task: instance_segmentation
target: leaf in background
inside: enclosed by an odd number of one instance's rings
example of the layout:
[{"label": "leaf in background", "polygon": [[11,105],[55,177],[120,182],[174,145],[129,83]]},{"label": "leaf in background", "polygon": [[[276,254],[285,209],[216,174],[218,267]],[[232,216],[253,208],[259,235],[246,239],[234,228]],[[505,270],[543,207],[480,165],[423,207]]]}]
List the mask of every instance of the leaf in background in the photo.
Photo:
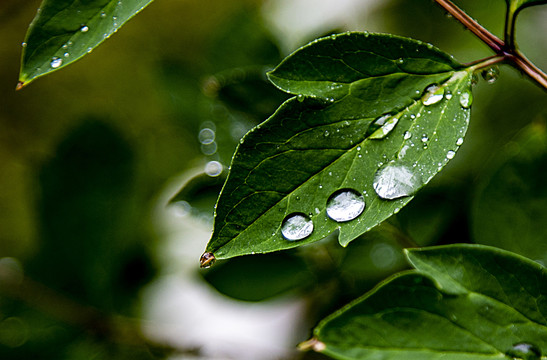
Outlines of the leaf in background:
[{"label": "leaf in background", "polygon": [[545,186],[545,170],[547,166],[547,132],[544,124],[532,124],[523,130],[515,142],[509,143],[505,151],[500,153],[495,159],[497,165],[494,171],[483,180],[475,196],[471,215],[472,219],[473,240],[479,243],[503,248],[542,262],[547,264],[547,219],[547,190]]},{"label": "leaf in background", "polygon": [[261,301],[295,290],[312,287],[316,282],[316,280],[301,257],[286,253],[277,253],[247,257],[243,257],[227,260],[202,273],[206,281],[223,294],[239,300],[250,301]]},{"label": "leaf in background", "polygon": [[515,14],[521,10],[527,7],[539,5],[543,4],[547,4],[547,0],[506,0],[506,2],[512,13]]},{"label": "leaf in background", "polygon": [[274,115],[246,135],[236,151],[228,178],[217,203],[214,232],[206,251],[219,258],[281,250],[320,240],[335,230],[340,230],[339,241],[343,246],[390,216],[411,200],[413,194],[430,180],[455,154],[467,129],[471,102],[471,74],[448,55],[425,43],[389,35],[348,33],[318,40],[298,50],[282,62],[269,76],[277,86],[298,96],[285,102]]},{"label": "leaf in background", "polygon": [[77,60],[91,51],[120,28],[127,21],[149,4],[153,0],[92,0],[75,2],[71,0],[44,0],[29,28],[24,45],[18,89],[36,78],[57,70]]},{"label": "leaf in background", "polygon": [[[322,321],[314,331],[314,337],[307,345],[336,359],[353,360],[370,359],[397,360],[402,358],[426,360],[433,359],[459,360],[468,359],[504,359],[506,354],[522,353],[527,349],[531,352],[547,352],[547,274],[544,267],[517,255],[498,249],[474,245],[455,245],[408,251],[407,256],[417,271],[403,273],[383,283],[374,290]],[[526,357],[526,359],[540,359],[537,357]]]}]

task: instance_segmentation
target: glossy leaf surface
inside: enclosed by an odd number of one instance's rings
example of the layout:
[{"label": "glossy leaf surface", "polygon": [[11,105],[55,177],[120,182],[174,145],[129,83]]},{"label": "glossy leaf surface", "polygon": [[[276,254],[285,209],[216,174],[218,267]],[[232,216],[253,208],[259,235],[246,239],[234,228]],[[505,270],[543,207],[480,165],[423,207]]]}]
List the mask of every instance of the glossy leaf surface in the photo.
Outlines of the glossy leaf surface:
[{"label": "glossy leaf surface", "polygon": [[[301,48],[282,62],[269,76],[278,87],[298,96],[287,101],[265,122],[248,133],[236,151],[228,177],[217,204],[213,237],[205,250],[222,259],[245,254],[270,252],[294,247],[319,240],[336,230],[340,230],[339,239],[343,246],[395,213],[412,198],[413,193],[429,181],[455,154],[467,129],[471,103],[470,74],[448,55],[430,45],[417,41],[388,35],[349,33],[321,39]],[[334,193],[346,190],[357,199],[366,203],[354,214],[336,222],[327,211],[327,203]],[[295,214],[300,214],[312,222],[312,232],[297,241],[289,241],[282,234],[282,224]],[[386,196],[382,199],[375,191],[375,181],[377,190]],[[387,168],[387,174],[378,171]]]},{"label": "glossy leaf surface", "polygon": [[545,186],[545,170],[547,166],[547,132],[544,124],[532,124],[523,130],[514,142],[509,143],[505,150],[496,157],[496,167],[488,175],[483,178],[475,197],[472,210],[473,229],[473,240],[479,243],[503,248],[542,262],[547,264],[547,226],[547,190]]},{"label": "glossy leaf surface", "polygon": [[545,267],[519,256],[499,249],[473,245],[453,245],[419,250],[408,251],[407,256],[417,271],[400,274],[326,319],[315,330],[315,348],[334,358],[347,360],[378,359],[390,360],[395,359],[504,359],[506,354],[516,352],[515,344],[526,344],[543,353],[547,352],[547,275]]},{"label": "glossy leaf surface", "polygon": [[91,51],[120,28],[123,24],[149,4],[153,0],[101,0],[79,1],[75,2],[70,0],[44,0],[36,16],[30,26],[24,44],[21,69],[19,80],[21,85],[26,84],[38,77],[59,69],[77,60]]}]

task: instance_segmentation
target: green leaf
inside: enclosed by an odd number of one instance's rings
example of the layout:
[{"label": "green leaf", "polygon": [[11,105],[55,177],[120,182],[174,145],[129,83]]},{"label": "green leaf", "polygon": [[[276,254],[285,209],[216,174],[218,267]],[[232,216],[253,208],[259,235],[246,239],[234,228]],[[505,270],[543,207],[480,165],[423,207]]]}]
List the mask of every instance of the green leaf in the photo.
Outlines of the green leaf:
[{"label": "green leaf", "polygon": [[[339,229],[339,241],[343,246],[395,213],[452,158],[463,140],[469,118],[471,74],[446,54],[428,44],[396,36],[377,34],[349,33],[319,39],[298,50],[282,62],[269,76],[278,87],[299,96],[288,100],[265,122],[248,133],[236,151],[227,180],[217,203],[214,232],[206,251],[219,258],[287,249],[319,240]],[[354,196],[358,214],[354,220],[339,222],[331,219],[327,213],[327,203],[333,194]],[[296,214],[301,214],[291,220],[305,220],[313,224],[313,232],[298,241],[290,241],[282,235],[282,224]],[[373,182],[383,198],[377,195]]]},{"label": "green leaf", "polygon": [[494,170],[483,179],[475,196],[471,215],[473,220],[472,227],[474,241],[479,243],[503,248],[542,262],[547,265],[547,226],[547,190],[544,185],[545,171],[547,167],[547,132],[544,124],[533,124],[523,129],[514,142],[510,142],[505,149],[496,157]]},{"label": "green leaf", "polygon": [[520,256],[498,249],[475,245],[452,245],[418,250],[408,250],[407,255],[416,271],[403,273],[381,284],[374,290],[322,321],[314,331],[315,337],[308,344],[316,350],[337,359],[351,360],[372,359],[443,359],[450,360],[473,359],[504,359],[506,354],[522,353],[526,349],[547,353],[547,273],[544,267]]},{"label": "green leaf", "polygon": [[22,62],[18,87],[22,87],[37,78],[59,69],[79,59],[91,51],[120,28],[127,21],[149,4],[153,0],[88,0],[84,1],[60,0],[44,0],[29,28],[23,48]]}]

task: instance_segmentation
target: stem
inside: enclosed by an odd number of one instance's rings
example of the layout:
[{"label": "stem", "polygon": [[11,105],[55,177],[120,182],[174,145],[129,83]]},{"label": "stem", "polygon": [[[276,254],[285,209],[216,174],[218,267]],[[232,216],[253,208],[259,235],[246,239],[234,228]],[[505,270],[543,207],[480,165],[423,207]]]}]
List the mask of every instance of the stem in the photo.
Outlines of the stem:
[{"label": "stem", "polygon": [[446,11],[461,23],[481,40],[497,53],[503,52],[505,45],[503,41],[491,33],[483,27],[475,20],[468,15],[449,0],[436,0],[434,1],[446,10]]},{"label": "stem", "polygon": [[505,37],[506,43],[491,33],[483,27],[449,0],[436,0],[434,1],[461,23],[494,51],[497,55],[493,57],[481,60],[475,63],[469,64],[479,69],[503,61],[510,61],[513,66],[528,76],[545,90],[547,90],[547,75],[540,69],[532,63],[521,53],[516,49],[514,36],[515,32],[515,11],[508,6],[505,29]]},{"label": "stem", "polygon": [[503,62],[507,60],[507,56],[503,55],[493,55],[493,56],[483,59],[470,63],[466,64],[466,68],[467,67],[473,71],[480,69],[486,68],[499,63]]}]

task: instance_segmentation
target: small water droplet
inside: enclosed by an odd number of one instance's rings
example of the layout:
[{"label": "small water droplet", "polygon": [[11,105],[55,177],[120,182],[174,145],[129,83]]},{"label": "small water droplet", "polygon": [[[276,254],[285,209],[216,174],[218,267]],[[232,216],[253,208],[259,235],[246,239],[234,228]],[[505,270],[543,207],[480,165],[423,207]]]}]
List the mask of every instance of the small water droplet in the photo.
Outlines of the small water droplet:
[{"label": "small water droplet", "polygon": [[521,342],[523,343],[518,343],[513,345],[511,349],[506,352],[507,355],[513,358],[527,360],[539,360],[542,355],[541,350],[536,346],[532,344],[525,342]]},{"label": "small water droplet", "polygon": [[329,132],[328,130],[325,130],[324,135],[326,137],[328,137],[330,133]]},{"label": "small water droplet", "polygon": [[208,268],[212,266],[215,262],[216,260],[214,255],[212,254],[214,253],[206,252],[201,256],[200,261],[200,267],[203,268]]},{"label": "small water droplet", "polygon": [[359,145],[357,148],[357,151],[361,151],[361,147]]},{"label": "small water droplet", "polygon": [[199,132],[198,137],[200,143],[205,145],[210,144],[215,141],[215,131],[209,128],[204,128]]},{"label": "small water droplet", "polygon": [[399,162],[391,162],[384,167],[378,170],[375,175],[373,185],[375,191],[381,198],[390,200],[413,195],[422,184],[421,176],[416,172],[412,170],[409,166]]},{"label": "small water droplet", "polygon": [[106,17],[106,13],[103,11],[101,11],[100,16],[102,18]]},{"label": "small water droplet", "polygon": [[460,104],[463,108],[467,109],[471,107],[473,100],[473,98],[471,92],[467,91],[464,91],[460,96]]},{"label": "small water droplet", "polygon": [[52,68],[57,68],[62,65],[63,60],[61,59],[62,58],[54,57],[51,62],[50,65]]},{"label": "small water droplet", "polygon": [[313,222],[309,217],[304,214],[300,213],[294,213],[287,216],[283,221],[281,229],[281,232],[284,238],[291,241],[301,240],[309,236],[313,231]]},{"label": "small water droplet", "polygon": [[452,92],[448,90],[446,90],[445,93],[445,98],[448,100],[450,100],[453,96]]},{"label": "small water droplet", "polygon": [[65,54],[64,52],[64,57],[69,57],[70,54],[67,52]]},{"label": "small water droplet", "polygon": [[482,78],[488,83],[491,84],[497,81],[500,72],[498,66],[493,66],[489,68],[482,71],[481,74]]},{"label": "small water droplet", "polygon": [[28,47],[27,46],[27,43],[25,42],[24,42],[20,45],[24,48]]},{"label": "small water droplet", "polygon": [[297,99],[299,102],[303,102],[304,100],[304,95],[300,94],[297,95]]},{"label": "small water droplet", "polygon": [[429,106],[435,104],[439,102],[443,99],[444,95],[444,87],[440,87],[437,85],[429,85],[425,90],[424,96],[422,98],[422,104],[425,106]]},{"label": "small water droplet", "polygon": [[456,144],[457,145],[459,146],[463,144],[464,140],[464,139],[460,137],[457,141]]},{"label": "small water droplet", "polygon": [[385,114],[378,118],[371,124],[371,129],[374,126],[381,126],[377,129],[372,132],[372,134],[368,137],[371,139],[382,139],[386,137],[395,127],[400,118],[394,117],[390,114]]},{"label": "small water droplet", "polygon": [[359,216],[363,211],[365,207],[365,202],[362,196],[356,191],[352,189],[341,189],[332,194],[328,199],[326,211],[328,216],[333,220],[339,222],[343,222],[352,220]]},{"label": "small water droplet", "polygon": [[412,135],[411,132],[407,131],[404,134],[403,138],[406,140],[410,139]]},{"label": "small water droplet", "polygon": [[423,134],[421,140],[421,141],[425,143],[426,142],[430,139],[427,137],[427,134]]},{"label": "small water droplet", "polygon": [[398,65],[399,64],[403,64],[404,63],[404,59],[400,58],[398,59],[397,60]]},{"label": "small water droplet", "polygon": [[204,170],[206,174],[212,177],[214,177],[218,176],[222,173],[223,169],[223,165],[220,162],[216,161],[209,161],[205,166]]},{"label": "small water droplet", "polygon": [[455,153],[456,152],[451,150],[447,152],[446,158],[450,160],[454,158],[455,154]]},{"label": "small water droplet", "polygon": [[85,33],[85,32],[89,31],[89,27],[85,25],[83,25],[80,29],[80,31]]}]

